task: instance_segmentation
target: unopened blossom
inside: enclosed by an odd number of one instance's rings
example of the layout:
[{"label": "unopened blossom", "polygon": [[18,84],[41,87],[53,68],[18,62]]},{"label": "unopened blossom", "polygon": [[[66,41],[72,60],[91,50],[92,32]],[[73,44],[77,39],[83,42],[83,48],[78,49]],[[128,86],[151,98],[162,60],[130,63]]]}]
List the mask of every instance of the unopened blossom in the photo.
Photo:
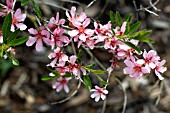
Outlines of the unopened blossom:
[{"label": "unopened blossom", "polygon": [[80,22],[73,21],[74,25],[77,29],[76,29],[69,31],[68,30],[68,34],[72,37],[78,36],[75,38],[79,38],[81,41],[85,42],[87,40],[85,39],[93,35],[94,34],[94,30],[86,28],[90,23],[90,18],[86,18],[84,22],[82,23],[78,23]]},{"label": "unopened blossom", "polygon": [[49,27],[52,31],[56,29],[59,25],[63,25],[65,23],[65,19],[59,19],[59,11],[56,15],[56,18],[52,17],[49,22],[48,25],[48,29]]},{"label": "unopened blossom", "polygon": [[68,83],[71,78],[63,78],[61,77],[57,79],[57,83],[56,81],[52,86],[53,89],[56,89],[56,92],[60,92],[63,88],[67,94],[69,91]]},{"label": "unopened blossom", "polygon": [[[85,13],[83,12],[81,12],[79,16],[76,14],[76,7],[72,6],[71,8],[70,15],[67,10],[66,12],[66,14],[68,21],[69,19],[69,26],[73,28],[75,28],[75,24],[74,26],[75,21],[78,22],[83,22],[86,18],[87,17]],[[73,22],[74,20],[74,24]]]},{"label": "unopened blossom", "polygon": [[60,63],[62,63],[68,61],[68,56],[61,51],[59,47],[57,47],[52,54],[51,52],[48,57],[51,59],[53,59],[53,61],[48,65],[54,67],[57,61]]},{"label": "unopened blossom", "polygon": [[29,38],[27,42],[26,43],[27,46],[32,46],[35,42],[36,44],[36,46],[35,47],[37,51],[41,51],[43,48],[43,42],[44,42],[49,45],[50,45],[50,41],[51,42],[49,38],[50,38],[50,34],[42,25],[39,30],[38,32],[36,29],[32,28],[28,29],[29,33],[35,36],[29,36]]},{"label": "unopened blossom", "polygon": [[12,20],[11,31],[14,32],[15,30],[15,26],[21,30],[21,31],[26,29],[28,27],[26,25],[22,23],[25,19],[26,18],[26,14],[22,14],[21,11],[21,10],[19,7],[13,15],[12,13]]},{"label": "unopened blossom", "polygon": [[81,64],[76,63],[76,61],[77,57],[75,55],[71,55],[73,56],[70,56],[70,59],[68,67],[67,67],[70,73],[71,73],[78,79],[82,71],[83,75],[86,75],[86,71],[81,65]]},{"label": "unopened blossom", "polygon": [[105,88],[101,88],[97,86],[95,86],[95,89],[91,89],[90,92],[94,92],[91,94],[91,98],[95,98],[95,100],[97,103],[100,99],[100,97],[103,101],[106,97],[106,94],[108,94],[108,92]]},{"label": "unopened blossom", "polygon": [[159,62],[157,61],[161,59],[160,58],[159,55],[158,57],[156,51],[152,50],[150,50],[147,54],[146,50],[144,50],[143,55],[143,56],[145,63],[149,68],[154,69],[156,66],[155,62]]},{"label": "unopened blossom", "polygon": [[0,3],[0,7],[4,8],[3,9],[3,10],[4,11],[0,12],[0,16],[5,16],[9,13],[14,11],[12,10],[13,6],[13,0],[6,0],[6,2],[7,6],[4,5]]},{"label": "unopened blossom", "polygon": [[134,57],[132,55],[130,59],[127,59],[123,62],[125,63],[127,67],[126,66],[123,70],[125,75],[126,74],[129,74],[129,76],[135,78],[139,78],[139,80],[142,76],[142,75],[150,72],[151,71],[147,69],[144,65],[144,60],[140,59],[136,61]]},{"label": "unopened blossom", "polygon": [[157,61],[159,62],[155,62],[156,66],[154,70],[156,75],[157,75],[160,80],[163,80],[164,79],[160,73],[164,73],[167,69],[167,68],[163,66],[166,62],[165,60],[160,61],[162,62]]},{"label": "unopened blossom", "polygon": [[51,42],[50,44],[52,48],[53,50],[55,46],[62,47],[69,44],[70,41],[68,37],[64,35],[65,31],[65,30],[59,27],[57,28],[53,31],[53,35],[51,35]]},{"label": "unopened blossom", "polygon": [[3,40],[2,31],[0,29],[0,44],[4,43],[3,42]]}]

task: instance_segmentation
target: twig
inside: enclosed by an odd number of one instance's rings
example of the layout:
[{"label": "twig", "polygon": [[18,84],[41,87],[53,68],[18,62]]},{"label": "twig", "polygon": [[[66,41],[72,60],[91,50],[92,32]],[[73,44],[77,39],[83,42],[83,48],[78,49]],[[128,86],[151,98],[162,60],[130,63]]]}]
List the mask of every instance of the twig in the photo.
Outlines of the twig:
[{"label": "twig", "polygon": [[90,2],[86,7],[87,8],[91,7],[97,0],[94,0]]},{"label": "twig", "polygon": [[100,113],[104,113],[106,108],[106,104],[107,102],[106,97],[103,103],[102,110],[102,112]]},{"label": "twig", "polygon": [[16,2],[16,0],[13,1],[13,5],[12,9],[14,9]]},{"label": "twig", "polygon": [[106,2],[100,13],[97,17],[94,18],[97,19],[104,13],[104,12],[110,0],[106,0]]},{"label": "twig", "polygon": [[66,101],[71,99],[75,94],[77,94],[78,91],[81,85],[81,82],[80,79],[77,87],[75,91],[68,97],[60,101],[50,103],[52,104],[50,105],[60,104]]},{"label": "twig", "polygon": [[124,100],[122,113],[125,113],[126,108],[127,104],[127,96],[126,91],[121,82],[116,76],[115,79],[119,84],[122,88],[124,95]]},{"label": "twig", "polygon": [[161,81],[160,90],[159,95],[155,103],[155,106],[157,106],[160,101],[161,97],[161,94],[163,90],[163,81]]}]

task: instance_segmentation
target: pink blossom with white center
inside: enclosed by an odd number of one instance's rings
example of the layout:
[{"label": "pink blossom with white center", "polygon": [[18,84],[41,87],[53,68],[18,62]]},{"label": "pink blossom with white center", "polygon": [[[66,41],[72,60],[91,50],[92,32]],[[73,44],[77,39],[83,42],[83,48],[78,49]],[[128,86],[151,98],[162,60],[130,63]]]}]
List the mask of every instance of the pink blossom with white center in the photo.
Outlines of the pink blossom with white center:
[{"label": "pink blossom with white center", "polygon": [[[65,30],[59,27],[57,28],[53,31],[53,35],[51,35],[51,44],[50,44],[52,47],[53,50],[55,46],[57,46],[62,47],[68,45],[70,41],[68,37],[63,35],[65,32]],[[63,44],[64,43],[66,44]]]},{"label": "pink blossom with white center", "polygon": [[157,61],[161,59],[160,58],[159,55],[158,57],[156,51],[152,50],[151,50],[147,53],[145,49],[143,55],[145,63],[148,67],[149,68],[154,69],[156,66],[155,62],[159,62]]},{"label": "pink blossom with white center", "polygon": [[164,79],[160,73],[164,73],[167,69],[167,68],[163,66],[166,62],[167,61],[163,60],[160,62],[155,62],[156,66],[154,70],[156,75],[157,75],[160,80],[163,80]]},{"label": "pink blossom with white center", "polygon": [[68,84],[69,80],[71,80],[71,78],[63,78],[61,77],[57,79],[57,83],[56,81],[52,86],[53,89],[56,89],[56,92],[60,92],[63,88],[67,94],[69,92],[69,88],[67,84]]},{"label": "pink blossom with white center", "polygon": [[51,59],[53,58],[54,60],[49,64],[47,65],[53,67],[54,67],[57,61],[59,61],[59,63],[62,63],[68,61],[68,56],[61,51],[59,47],[57,47],[52,54],[51,52],[48,57]]},{"label": "pink blossom with white center", "polygon": [[0,12],[0,16],[5,16],[9,13],[14,11],[12,10],[13,6],[13,0],[6,0],[6,2],[7,6],[4,5],[0,3],[0,6],[4,9],[2,10],[4,11]]},{"label": "pink blossom with white center", "polygon": [[22,14],[21,11],[21,10],[19,7],[13,15],[12,13],[12,20],[11,31],[14,32],[15,30],[15,26],[21,30],[22,31],[26,29],[28,27],[26,25],[22,23],[25,19],[26,18],[26,14]]},{"label": "pink blossom with white center", "polygon": [[140,61],[140,59],[136,61],[134,57],[132,56],[131,55],[130,59],[127,59],[123,62],[125,63],[127,67],[123,69],[124,73],[125,74],[129,74],[130,77],[136,78],[136,76],[139,80],[141,78],[143,74],[150,73],[150,70],[147,69],[149,68],[143,67],[144,63],[144,61],[142,58]]},{"label": "pink blossom with white center", "polygon": [[48,29],[49,27],[52,31],[56,29],[59,25],[63,25],[65,23],[65,19],[59,19],[59,11],[56,15],[56,18],[52,17],[49,22],[48,25]]},{"label": "pink blossom with white center", "polygon": [[103,101],[106,97],[106,94],[108,94],[108,92],[105,88],[101,88],[97,86],[95,86],[95,89],[91,89],[90,92],[94,92],[91,94],[91,98],[95,98],[95,100],[97,103],[100,99],[100,97]]},{"label": "pink blossom with white center", "polygon": [[80,73],[82,70],[83,75],[86,75],[86,70],[80,65],[82,64],[77,64],[76,61],[77,57],[74,55],[70,56],[70,58],[69,65],[67,67],[70,73],[74,73],[72,74],[78,79],[80,77]]},{"label": "pink blossom with white center", "polygon": [[85,39],[93,35],[94,34],[94,30],[90,29],[86,29],[86,28],[90,23],[90,18],[86,18],[84,22],[82,23],[75,21],[73,21],[75,27],[76,27],[78,28],[70,31],[68,31],[68,34],[72,37],[74,37],[78,35],[78,37],[81,41],[85,42],[87,40]]},{"label": "pink blossom with white center", "polygon": [[[66,11],[66,16],[67,16],[67,18],[70,21],[69,24],[71,27],[73,27],[73,28],[75,27],[73,21],[83,22],[86,19],[87,16],[86,15],[84,12],[81,12],[81,14],[78,16],[78,15],[76,15],[76,7],[73,6],[73,7],[71,7],[71,11],[70,11],[70,14],[68,13],[68,11]],[[70,15],[71,14],[71,15]]]},{"label": "pink blossom with white center", "polygon": [[41,26],[39,31],[37,31],[37,30],[32,28],[28,29],[29,33],[36,36],[32,37],[34,36],[29,36],[29,38],[27,42],[26,43],[27,46],[32,46],[36,41],[36,46],[35,47],[37,51],[42,51],[43,49],[43,42],[44,42],[48,45],[50,45],[50,41],[51,42],[49,38],[50,38],[50,33],[44,28],[46,27]]}]

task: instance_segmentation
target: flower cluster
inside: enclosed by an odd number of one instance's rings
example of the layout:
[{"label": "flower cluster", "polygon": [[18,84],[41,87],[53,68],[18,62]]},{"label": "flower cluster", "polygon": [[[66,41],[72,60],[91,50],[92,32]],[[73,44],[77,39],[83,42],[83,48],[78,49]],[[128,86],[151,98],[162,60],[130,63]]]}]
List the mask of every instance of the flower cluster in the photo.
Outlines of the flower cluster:
[{"label": "flower cluster", "polygon": [[[69,91],[68,82],[70,81],[72,76],[67,77],[68,74],[73,75],[77,79],[85,83],[83,80],[81,75],[86,76],[91,72],[97,72],[88,67],[87,64],[83,64],[80,60],[77,55],[67,55],[64,51],[65,47],[69,45],[71,41],[72,42],[77,44],[77,48],[83,47],[84,48],[94,49],[97,46],[104,47],[102,48],[113,55],[113,58],[108,61],[112,65],[107,69],[109,77],[114,68],[119,67],[119,60],[123,60],[126,66],[123,70],[124,74],[128,74],[131,77],[140,79],[144,74],[148,74],[153,70],[160,80],[164,79],[161,73],[163,73],[168,69],[164,65],[166,61],[161,59],[154,50],[140,52],[134,47],[137,47],[140,40],[135,40],[135,38],[129,38],[128,29],[129,23],[126,21],[120,23],[120,24],[113,27],[112,21],[109,21],[104,25],[99,22],[95,21],[92,23],[90,18],[88,18],[84,12],[81,12],[79,16],[76,12],[76,7],[73,6],[70,11],[66,11],[65,13],[67,20],[59,18],[59,11],[56,16],[51,18],[46,25],[42,25],[37,29],[33,28],[29,28],[28,31],[30,35],[26,43],[27,46],[32,46],[35,44],[36,51],[42,51],[44,47],[44,43],[51,48],[52,52],[47,57],[52,60],[47,66],[53,69],[49,76],[53,78],[57,78],[57,81],[51,86],[58,92],[64,89],[67,94]],[[9,13],[13,14],[12,15],[12,20],[11,31],[14,32],[16,31],[15,27],[16,28],[22,31],[28,27],[23,23],[26,18],[26,14],[22,14],[20,7],[16,11],[12,10],[14,5],[13,0],[6,0],[7,6],[0,4],[0,5],[4,10],[0,12],[0,16],[5,16]],[[108,93],[106,86],[102,88],[95,86],[95,89],[90,89],[91,94],[91,98],[94,98],[97,103],[101,98],[103,101]],[[4,43],[3,42],[3,36],[0,29],[0,44]],[[143,56],[143,59],[138,59],[137,56],[139,55]],[[67,30],[62,26],[69,26]],[[140,34],[140,33],[133,35],[135,36]],[[89,80],[89,78],[86,79]]]}]

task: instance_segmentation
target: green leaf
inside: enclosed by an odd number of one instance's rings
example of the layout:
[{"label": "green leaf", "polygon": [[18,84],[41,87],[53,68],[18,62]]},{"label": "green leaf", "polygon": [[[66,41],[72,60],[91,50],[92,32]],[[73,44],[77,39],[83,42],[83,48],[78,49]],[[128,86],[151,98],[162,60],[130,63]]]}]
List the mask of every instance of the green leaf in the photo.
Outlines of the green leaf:
[{"label": "green leaf", "polygon": [[15,46],[20,45],[27,41],[29,37],[27,36],[23,36],[23,37],[16,39],[15,39],[11,41],[6,45],[10,46]]},{"label": "green leaf", "polygon": [[83,79],[84,79],[84,81],[86,88],[90,91],[92,86],[91,81],[88,75],[85,75]]},{"label": "green leaf", "polygon": [[13,65],[19,66],[19,61],[13,58],[12,61]]},{"label": "green leaf", "polygon": [[111,28],[113,34],[115,34],[114,29],[113,31],[114,27],[115,17],[115,15],[111,10],[110,12],[110,16],[111,26],[112,30]]},{"label": "green leaf", "polygon": [[129,31],[128,34],[132,33],[138,29],[140,27],[141,23],[140,21],[136,23],[131,26]]},{"label": "green leaf", "polygon": [[3,42],[6,42],[7,37],[9,36],[12,22],[12,16],[10,12],[6,17],[5,16],[4,22],[2,26],[2,30]]},{"label": "green leaf", "polygon": [[116,19],[116,24],[119,26],[121,26],[122,22],[121,21],[120,13],[117,11],[116,10],[115,21]]},{"label": "green leaf", "polygon": [[125,21],[128,22],[130,22],[132,17],[132,13],[131,13],[125,17]]},{"label": "green leaf", "polygon": [[106,85],[110,84],[109,83],[103,80],[99,75],[95,75],[100,81],[102,84]]},{"label": "green leaf", "polygon": [[63,77],[64,78],[72,78],[73,76],[74,75],[70,73],[66,73]]},{"label": "green leaf", "polygon": [[139,47],[134,45],[133,43],[129,42],[124,42],[124,43],[135,50],[139,53],[141,53],[141,51]]},{"label": "green leaf", "polygon": [[[130,29],[130,26],[128,21],[126,25],[126,31],[125,29],[124,35],[128,34],[128,33]],[[127,36],[126,38],[128,38]]]},{"label": "green leaf", "polygon": [[108,72],[107,71],[99,70],[91,70],[92,73],[96,75],[101,74],[107,74]]},{"label": "green leaf", "polygon": [[11,34],[8,39],[8,42],[6,43],[8,43],[14,39],[16,39],[16,38],[18,35],[20,30],[18,29],[13,32]]},{"label": "green leaf", "polygon": [[51,80],[59,77],[57,76],[44,76],[40,79],[43,81]]},{"label": "green leaf", "polygon": [[91,69],[92,68],[96,67],[95,66],[94,62],[93,64],[87,65],[86,67]]},{"label": "green leaf", "polygon": [[38,18],[41,18],[42,17],[42,13],[37,3],[33,1],[32,1],[34,8],[38,16]]},{"label": "green leaf", "polygon": [[22,0],[21,5],[22,6],[23,6],[29,3],[31,1],[29,0]]},{"label": "green leaf", "polygon": [[78,53],[77,58],[79,59],[83,54],[82,50],[80,49]]}]

